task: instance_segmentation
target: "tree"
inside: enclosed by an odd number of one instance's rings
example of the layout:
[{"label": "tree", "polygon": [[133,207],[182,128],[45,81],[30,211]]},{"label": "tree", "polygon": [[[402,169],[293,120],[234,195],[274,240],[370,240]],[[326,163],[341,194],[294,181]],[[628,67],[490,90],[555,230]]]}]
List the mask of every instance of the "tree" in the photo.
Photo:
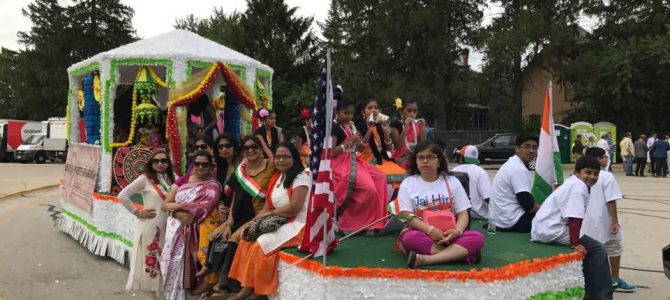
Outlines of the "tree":
[{"label": "tree", "polygon": [[464,104],[470,100],[468,94],[461,93],[462,80],[469,71],[456,63],[465,45],[471,42],[470,38],[478,27],[483,14],[478,7],[485,1],[390,1],[332,0],[328,18],[322,27],[325,39],[325,46],[334,50],[334,77],[343,84],[346,97],[358,100],[373,96],[383,103],[382,107],[391,107],[391,103],[396,97],[415,98],[420,101],[423,115],[435,120],[434,125],[439,129],[456,126],[459,113]]},{"label": "tree", "polygon": [[296,16],[296,7],[289,8],[283,0],[247,0],[248,9],[243,13],[234,12],[229,15],[224,14],[222,9],[215,9],[213,15],[208,18],[199,20],[191,16],[177,20],[175,27],[193,31],[205,37],[223,44],[252,57],[270,66],[274,69],[272,84],[273,108],[282,118],[281,126],[287,127],[289,135],[296,128],[302,125],[299,115],[299,107],[309,105],[314,99],[313,83],[318,76],[319,68],[319,61],[317,39],[311,28],[314,18],[305,18]]},{"label": "tree", "polygon": [[523,124],[522,111],[523,76],[525,67],[542,52],[549,57],[556,58],[548,60],[551,64],[550,68],[552,72],[565,63],[565,59],[571,56],[580,37],[581,33],[577,23],[577,18],[581,10],[580,0],[544,0],[540,1],[526,0],[501,0],[495,1],[501,5],[503,12],[493,18],[491,25],[483,28],[477,40],[478,46],[482,49],[486,56],[483,68],[484,80],[482,89],[489,91],[491,105],[497,108],[491,111],[500,119],[510,120],[515,123],[504,126],[521,128]]},{"label": "tree", "polygon": [[583,49],[578,57],[562,70],[563,77],[575,86],[574,98],[578,105],[571,113],[570,120],[584,120],[594,122],[604,120],[612,121],[622,130],[628,131],[645,132],[652,130],[666,130],[670,126],[670,122],[667,117],[670,112],[670,40],[668,32],[670,21],[670,8],[661,1],[612,1],[608,4],[596,2],[586,10],[601,20],[599,26],[595,28],[592,40],[588,48]]},{"label": "tree", "polygon": [[19,41],[25,48],[18,53],[18,57],[13,62],[15,66],[13,92],[17,105],[17,114],[23,113],[27,118],[39,120],[55,116],[61,116],[65,113],[66,101],[69,84],[66,70],[70,65],[100,52],[111,49],[135,40],[131,22],[133,11],[130,7],[120,4],[118,0],[85,0],[77,1],[71,6],[61,6],[57,0],[36,0],[21,11],[32,23],[28,32],[18,32]]},{"label": "tree", "polygon": [[230,14],[226,14],[222,8],[214,8],[213,15],[203,19],[198,19],[192,14],[186,16],[186,17],[177,19],[175,23],[175,28],[188,30],[196,33],[211,40],[237,50],[241,50],[241,41],[244,37],[239,24],[242,14],[239,12],[235,11]]},{"label": "tree", "polygon": [[17,70],[18,52],[7,49],[3,47],[0,51],[0,118],[16,118],[21,119],[26,117],[19,111],[19,107],[17,104],[17,98],[15,95],[15,87],[17,84],[15,77]]}]

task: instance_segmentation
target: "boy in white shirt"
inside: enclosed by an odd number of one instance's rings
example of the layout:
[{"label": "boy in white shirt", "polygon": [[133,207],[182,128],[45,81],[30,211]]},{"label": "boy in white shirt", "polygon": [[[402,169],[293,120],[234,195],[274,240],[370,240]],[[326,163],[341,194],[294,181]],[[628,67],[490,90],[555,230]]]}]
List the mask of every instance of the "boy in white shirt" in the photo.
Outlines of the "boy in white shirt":
[{"label": "boy in white shirt", "polygon": [[465,145],[460,151],[459,165],[452,169],[456,172],[463,172],[468,174],[469,182],[469,196],[472,207],[470,211],[471,218],[476,219],[488,219],[489,215],[489,202],[491,195],[491,188],[487,172],[482,168],[478,166],[480,162],[478,158],[478,149],[472,145]]},{"label": "boy in white shirt", "polygon": [[576,162],[574,175],[569,178],[545,200],[532,222],[531,241],[546,243],[553,243],[569,245],[585,253],[585,257],[583,261],[583,272],[585,280],[585,287],[586,295],[584,299],[612,299],[612,287],[606,249],[601,243],[587,235],[580,236],[580,231],[589,199],[589,189],[597,182],[600,171],[600,164],[594,157],[584,156]]},{"label": "boy in white shirt", "polygon": [[536,204],[533,197],[530,192],[531,188],[531,174],[528,168],[529,164],[534,160],[537,154],[538,144],[538,140],[537,136],[529,135],[521,135],[516,139],[515,146],[515,155],[509,158],[507,162],[503,164],[496,174],[493,181],[493,192],[489,207],[489,213],[494,214],[497,228],[502,231],[530,232],[532,220],[540,206]]},{"label": "boy in white shirt", "polygon": [[586,214],[581,231],[582,235],[586,234],[604,244],[609,256],[610,268],[612,276],[612,284],[615,289],[622,292],[634,292],[636,287],[619,278],[619,273],[622,250],[622,233],[618,219],[617,206],[617,201],[621,199],[622,195],[618,185],[613,175],[605,170],[608,165],[608,160],[607,153],[600,148],[589,148],[584,155],[593,157],[597,159],[601,167],[601,169],[598,181],[591,189],[589,203],[587,207]]}]

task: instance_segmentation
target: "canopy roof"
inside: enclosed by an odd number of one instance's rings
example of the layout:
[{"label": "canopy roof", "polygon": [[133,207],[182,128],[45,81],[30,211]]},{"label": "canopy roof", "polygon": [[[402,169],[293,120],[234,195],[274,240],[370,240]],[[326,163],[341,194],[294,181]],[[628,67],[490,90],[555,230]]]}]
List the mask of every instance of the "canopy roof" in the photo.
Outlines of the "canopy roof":
[{"label": "canopy roof", "polygon": [[169,58],[187,61],[188,60],[219,61],[229,64],[240,65],[247,67],[253,67],[267,71],[272,72],[272,68],[254,59],[234,50],[186,30],[175,30],[150,38],[137,41],[96,55],[81,62],[75,64],[68,68],[68,72],[91,63],[105,60],[116,59],[141,58]]}]

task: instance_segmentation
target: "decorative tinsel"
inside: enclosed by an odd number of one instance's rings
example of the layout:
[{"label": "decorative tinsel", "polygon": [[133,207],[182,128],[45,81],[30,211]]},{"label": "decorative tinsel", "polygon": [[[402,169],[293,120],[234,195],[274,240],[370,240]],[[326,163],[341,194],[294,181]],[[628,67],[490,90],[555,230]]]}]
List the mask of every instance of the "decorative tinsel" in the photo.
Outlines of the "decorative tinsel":
[{"label": "decorative tinsel", "polygon": [[[172,99],[168,102],[166,126],[166,133],[173,156],[173,161],[174,165],[178,166],[182,164],[182,143],[179,137],[178,124],[176,116],[175,108],[181,106],[187,106],[195,101],[209,90],[216,79],[219,73],[223,74],[226,83],[228,94],[236,99],[243,105],[252,110],[256,110],[255,97],[235,73],[226,65],[222,63],[214,63],[210,68],[205,76],[195,88],[189,92]],[[226,126],[231,133],[233,129],[226,124]],[[176,170],[180,175],[182,170]],[[254,120],[254,128],[257,126]]]}]

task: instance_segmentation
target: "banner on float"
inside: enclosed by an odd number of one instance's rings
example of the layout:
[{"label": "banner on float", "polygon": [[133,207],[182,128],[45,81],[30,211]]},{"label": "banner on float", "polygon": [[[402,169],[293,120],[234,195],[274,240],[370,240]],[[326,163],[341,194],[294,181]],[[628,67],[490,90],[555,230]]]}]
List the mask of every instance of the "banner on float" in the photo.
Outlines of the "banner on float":
[{"label": "banner on float", "polygon": [[83,144],[70,144],[65,167],[65,171],[62,189],[62,199],[76,205],[85,211],[90,212],[92,207],[92,194],[95,190],[99,168],[101,154],[101,150],[100,146],[95,146]]}]

